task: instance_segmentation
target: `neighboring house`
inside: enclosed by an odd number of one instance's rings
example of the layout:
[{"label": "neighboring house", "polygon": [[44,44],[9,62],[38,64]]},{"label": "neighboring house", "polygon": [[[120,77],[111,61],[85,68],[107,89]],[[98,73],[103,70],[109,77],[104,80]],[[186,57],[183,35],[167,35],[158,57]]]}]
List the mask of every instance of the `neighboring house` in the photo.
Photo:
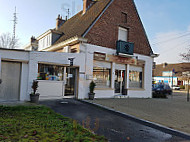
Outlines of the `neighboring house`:
[{"label": "neighboring house", "polygon": [[190,63],[183,63],[169,64],[166,63],[162,64],[156,65],[156,67],[153,71],[153,79],[155,82],[156,83],[161,82],[169,84],[171,87],[172,85],[172,79],[173,81],[173,85],[183,85],[187,84],[187,80],[186,82],[183,78],[183,72],[190,71]]},{"label": "neighboring house", "polygon": [[[152,71],[153,59],[156,55],[153,52],[151,48],[143,26],[137,11],[135,4],[133,0],[101,0],[97,1],[87,0],[83,0],[83,10],[68,20],[63,20],[62,17],[58,16],[55,30],[51,29],[46,32],[37,38],[32,37],[31,42],[25,49],[35,51],[23,53],[21,54],[27,54],[27,59],[25,63],[28,63],[29,76],[28,83],[28,94],[30,93],[32,80],[37,78],[39,81],[39,91],[42,96],[52,96],[59,94],[58,96],[71,97],[75,97],[81,99],[88,98],[89,86],[90,82],[94,80],[96,84],[95,93],[96,93],[95,98],[113,98],[116,96],[122,95],[126,97],[151,98],[152,96]],[[5,60],[9,50],[1,57]],[[73,63],[73,67],[69,65]],[[75,61],[71,62],[73,58]]]}]

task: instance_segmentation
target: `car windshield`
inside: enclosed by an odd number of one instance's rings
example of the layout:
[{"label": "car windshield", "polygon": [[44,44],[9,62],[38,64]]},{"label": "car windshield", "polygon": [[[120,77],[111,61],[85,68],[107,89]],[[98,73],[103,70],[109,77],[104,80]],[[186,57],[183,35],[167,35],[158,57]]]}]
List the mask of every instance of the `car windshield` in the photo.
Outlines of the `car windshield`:
[{"label": "car windshield", "polygon": [[156,84],[155,83],[154,88],[164,88],[164,85],[160,84]]}]

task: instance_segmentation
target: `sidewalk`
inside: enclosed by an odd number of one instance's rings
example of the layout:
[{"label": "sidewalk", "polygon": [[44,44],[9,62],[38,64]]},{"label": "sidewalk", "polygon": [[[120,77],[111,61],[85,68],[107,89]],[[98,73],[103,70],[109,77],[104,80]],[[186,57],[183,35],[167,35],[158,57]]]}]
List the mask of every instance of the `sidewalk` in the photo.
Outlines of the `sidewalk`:
[{"label": "sidewalk", "polygon": [[177,91],[173,93],[173,95],[168,97],[168,99],[99,99],[91,101],[91,102],[103,105],[124,113],[129,114],[142,119],[157,123],[171,128],[174,129],[185,132],[190,134],[190,102],[186,102],[186,95],[185,93]]}]

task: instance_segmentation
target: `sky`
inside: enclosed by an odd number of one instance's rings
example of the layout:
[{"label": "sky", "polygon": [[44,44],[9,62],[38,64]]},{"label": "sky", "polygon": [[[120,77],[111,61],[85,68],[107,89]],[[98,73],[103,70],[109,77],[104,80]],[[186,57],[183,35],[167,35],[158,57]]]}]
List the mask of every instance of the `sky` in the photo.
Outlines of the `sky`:
[{"label": "sky", "polygon": [[[182,62],[181,57],[178,55],[181,53],[186,52],[188,47],[190,48],[190,10],[189,6],[190,4],[190,0],[134,0],[136,4],[138,12],[140,16],[144,26],[148,38],[152,48],[154,52],[160,54],[160,56],[154,60],[158,63],[157,64],[166,62],[169,63],[177,63]],[[67,9],[70,8],[70,17],[75,14],[82,9],[82,0],[31,0],[0,0],[0,34],[10,32],[8,33],[13,33],[13,15],[16,5],[17,11],[17,15],[18,19],[16,27],[16,35],[19,39],[21,47],[29,43],[30,37],[33,36],[37,37],[49,29],[55,28],[56,20],[58,14],[61,14],[64,18],[67,14]]]}]

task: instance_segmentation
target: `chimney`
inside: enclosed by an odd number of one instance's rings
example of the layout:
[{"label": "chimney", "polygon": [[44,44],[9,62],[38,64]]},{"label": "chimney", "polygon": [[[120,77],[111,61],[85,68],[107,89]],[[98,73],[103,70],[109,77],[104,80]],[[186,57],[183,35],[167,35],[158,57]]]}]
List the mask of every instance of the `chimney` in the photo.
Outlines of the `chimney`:
[{"label": "chimney", "polygon": [[167,68],[165,67],[169,64],[167,63],[163,63],[163,68]]},{"label": "chimney", "polygon": [[93,4],[94,2],[95,4],[96,0],[83,0],[83,14],[87,13],[86,12]]},{"label": "chimney", "polygon": [[38,41],[33,35],[31,38],[31,50],[33,51],[37,51],[38,49]]},{"label": "chimney", "polygon": [[58,18],[56,20],[56,30],[58,30],[60,26],[64,24],[66,21],[67,20],[63,20],[62,17],[63,16],[58,15]]},{"label": "chimney", "polygon": [[35,42],[36,40],[36,39],[33,35],[31,38],[31,43]]}]

